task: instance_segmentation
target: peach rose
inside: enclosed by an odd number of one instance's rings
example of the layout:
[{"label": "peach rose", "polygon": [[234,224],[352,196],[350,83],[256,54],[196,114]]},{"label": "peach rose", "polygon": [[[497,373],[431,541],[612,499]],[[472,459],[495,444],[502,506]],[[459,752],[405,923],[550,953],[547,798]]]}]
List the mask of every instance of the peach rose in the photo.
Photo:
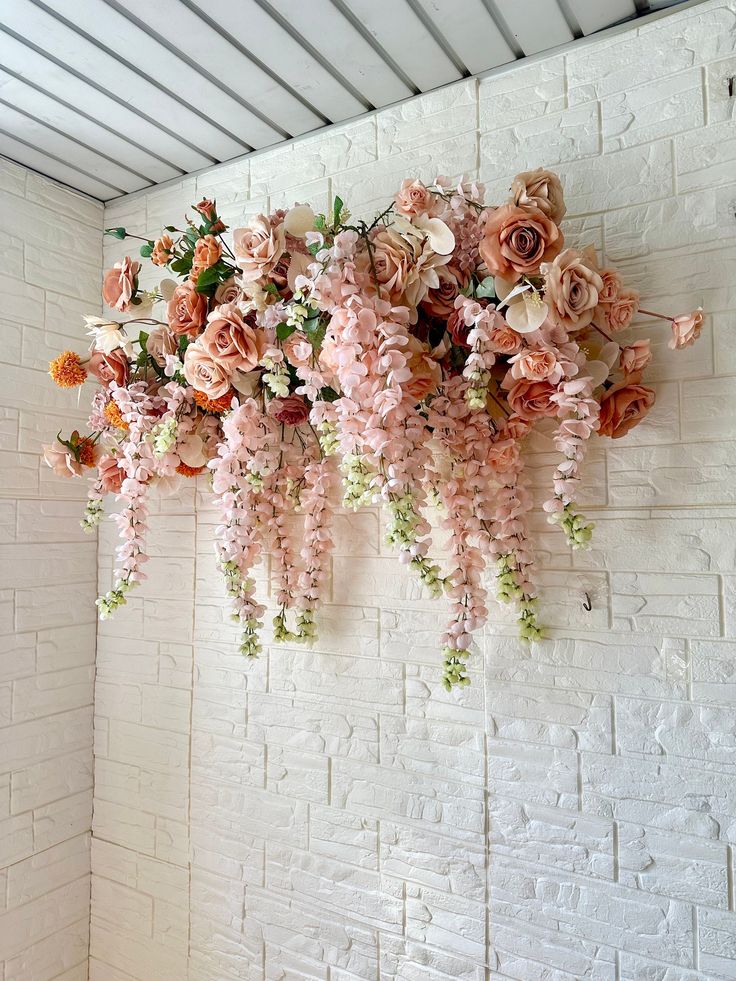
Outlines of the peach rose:
[{"label": "peach rose", "polygon": [[227,227],[221,220],[217,218],[216,203],[206,198],[204,198],[194,207],[211,226],[210,231],[216,234],[225,231]]},{"label": "peach rose", "polygon": [[196,278],[199,273],[215,265],[219,260],[222,254],[222,246],[216,237],[212,235],[206,235],[197,241],[193,252],[192,276]]},{"label": "peach rose", "polygon": [[551,260],[559,253],[564,241],[562,234],[552,220],[537,207],[521,208],[512,205],[505,205],[492,211],[485,223],[484,234],[479,245],[480,255],[490,274],[500,276],[515,283],[522,275],[536,273],[541,263]]},{"label": "peach rose", "polygon": [[507,439],[494,444],[490,449],[488,454],[487,461],[497,472],[502,473],[507,472],[515,467],[518,461],[519,455],[519,447],[517,442],[512,439]]},{"label": "peach rose", "polygon": [[418,403],[437,389],[441,382],[442,378],[440,365],[429,353],[424,345],[414,338],[410,338],[410,345],[406,352],[411,352],[407,364],[411,374],[411,379],[402,386]]},{"label": "peach rose", "polygon": [[599,303],[611,303],[615,300],[622,288],[622,281],[618,272],[614,269],[607,268],[599,271],[603,286],[599,293]]},{"label": "peach rose", "polygon": [[298,426],[305,422],[309,415],[309,409],[304,399],[298,395],[291,395],[286,397],[278,397],[271,399],[268,405],[268,414],[281,423],[292,426]]},{"label": "peach rose", "polygon": [[540,381],[533,381],[523,378],[516,381],[509,389],[507,393],[507,402],[514,413],[522,419],[529,421],[539,417],[552,416],[557,412],[557,405],[550,399],[557,391],[556,387],[546,380]]},{"label": "peach rose", "polygon": [[599,301],[599,294],[604,284],[599,274],[585,264],[580,253],[573,249],[567,249],[549,263],[545,263],[540,269],[545,279],[545,300],[549,307],[551,316],[560,325],[571,331],[582,329],[590,324]]},{"label": "peach rose", "polygon": [[610,330],[614,332],[626,329],[630,325],[631,321],[639,306],[639,293],[633,289],[621,290],[612,302],[603,305],[602,309],[606,324]]},{"label": "peach rose", "polygon": [[556,224],[565,216],[566,210],[561,182],[556,175],[546,170],[539,168],[516,176],[511,187],[512,201],[515,206],[528,209],[532,208],[540,210]]},{"label": "peach rose", "polygon": [[125,476],[124,472],[120,469],[116,458],[109,455],[103,455],[98,462],[98,476],[101,488],[106,493],[119,493]]},{"label": "peach rose", "polygon": [[167,356],[176,354],[178,346],[176,337],[169,327],[163,325],[157,325],[152,328],[146,341],[146,351],[160,367],[165,367]]},{"label": "peach rose", "polygon": [[467,285],[468,276],[464,274],[456,267],[452,265],[444,265],[437,268],[439,287],[429,289],[426,296],[422,302],[422,308],[430,316],[444,319],[449,317],[454,312],[454,302],[461,289]]},{"label": "peach rose", "polygon": [[334,339],[328,336],[324,340],[320,348],[318,355],[318,362],[321,368],[331,376],[336,376],[339,369],[339,364],[338,353],[339,349]]},{"label": "peach rose", "polygon": [[552,352],[539,350],[530,350],[515,361],[511,370],[513,378],[518,379],[523,378],[533,381],[540,381],[550,377],[557,366],[557,360]]},{"label": "peach rose", "polygon": [[639,340],[628,346],[622,348],[619,357],[619,364],[621,368],[627,376],[640,372],[649,364],[652,359],[649,340]]},{"label": "peach rose", "polygon": [[433,203],[433,195],[419,179],[405,179],[395,197],[396,208],[398,212],[410,218],[422,214],[426,214],[431,210]]},{"label": "peach rose", "polygon": [[242,291],[235,278],[231,277],[217,286],[214,295],[214,300],[217,305],[239,301],[242,295]]},{"label": "peach rose", "polygon": [[108,306],[123,312],[127,310],[137,289],[137,278],[141,267],[139,262],[126,256],[105,273],[102,290],[102,298]]},{"label": "peach rose", "polygon": [[702,308],[699,308],[688,315],[681,315],[672,319],[672,337],[669,342],[669,347],[674,350],[681,349],[693,345],[702,332],[703,322],[703,315]]},{"label": "peach rose", "polygon": [[518,351],[521,344],[521,340],[519,334],[506,324],[493,328],[489,333],[490,348],[493,352],[501,354],[512,354]]},{"label": "peach rose", "polygon": [[[372,237],[373,255],[373,267],[371,274],[375,269],[375,278],[381,286],[385,287],[391,298],[396,301],[401,298],[410,280],[413,269],[413,257],[408,243],[403,237],[389,228],[381,228]],[[369,258],[367,252],[361,255],[367,271],[370,267]]]},{"label": "peach rose", "polygon": [[237,229],[233,233],[234,250],[237,262],[241,269],[243,282],[252,282],[268,275],[277,265],[285,250],[285,231],[282,222],[273,227],[268,218],[258,214],[250,227]]},{"label": "peach rose", "polygon": [[167,305],[167,318],[171,329],[175,335],[186,335],[190,337],[195,337],[204,325],[206,320],[208,303],[206,296],[197,292],[193,284],[189,282],[185,282],[176,287],[171,299]]},{"label": "peach rose", "polygon": [[188,346],[184,356],[184,364],[183,373],[188,383],[211,399],[217,399],[229,392],[231,385],[230,374],[222,363],[214,359],[210,353],[204,350],[199,340]]},{"label": "peach rose", "polygon": [[163,233],[160,238],[155,241],[151,256],[151,261],[158,266],[166,266],[172,257],[174,245],[173,240],[168,233]]},{"label": "peach rose", "polygon": [[649,412],[655,401],[654,391],[631,381],[625,381],[608,389],[601,402],[599,434],[615,439],[625,436]]},{"label": "peach rose", "polygon": [[82,466],[68,449],[57,441],[53,444],[47,444],[42,446],[43,454],[45,462],[54,472],[57,476],[68,477],[81,476],[82,472]]},{"label": "peach rose", "polygon": [[199,341],[203,350],[219,363],[230,374],[237,369],[247,372],[252,371],[257,365],[261,355],[255,330],[245,322],[237,306],[231,303],[219,306],[210,313],[206,328]]},{"label": "peach rose", "polygon": [[129,372],[129,361],[122,349],[118,348],[108,354],[98,351],[92,352],[88,364],[88,368],[103,385],[113,381],[122,386],[126,384]]},{"label": "peach rose", "polygon": [[282,348],[289,362],[295,367],[303,366],[309,364],[313,351],[312,346],[304,333],[297,330],[282,342]]}]

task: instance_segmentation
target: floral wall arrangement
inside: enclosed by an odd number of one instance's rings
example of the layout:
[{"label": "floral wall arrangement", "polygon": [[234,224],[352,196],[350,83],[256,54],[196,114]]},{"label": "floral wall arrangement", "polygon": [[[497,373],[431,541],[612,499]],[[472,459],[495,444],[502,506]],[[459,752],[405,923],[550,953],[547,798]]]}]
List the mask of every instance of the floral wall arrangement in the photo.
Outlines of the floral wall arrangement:
[{"label": "floral wall arrangement", "polygon": [[[488,618],[486,569],[492,569],[497,599],[517,607],[520,637],[528,641],[543,636],[535,607],[534,556],[526,519],[534,503],[524,478],[524,439],[534,427],[552,427],[559,457],[543,507],[574,549],[588,546],[593,528],[574,505],[589,438],[622,438],[651,410],[656,393],[642,382],[652,354],[647,340],[627,340],[626,332],[637,313],[670,321],[672,349],[692,345],[702,329],[702,311],[672,316],[640,309],[638,293],[625,287],[615,269],[601,267],[593,248],[570,246],[559,227],[566,209],[559,179],[538,169],[515,177],[507,204],[486,206],[481,184],[405,180],[390,204],[372,222],[354,221],[339,197],[330,215],[315,214],[307,204],[261,216],[229,236],[213,201],[201,200],[181,228],[169,225],[157,240],[143,240],[139,255],[172,274],[151,292],[139,288],[140,261],[127,257],[104,275],[103,298],[122,318],[87,317],[91,345],[86,355],[65,351],[50,364],[51,377],[63,388],[97,380],[87,434],[73,433],[44,448],[47,462],[60,474],[90,477],[89,500],[82,524],[91,531],[102,518],[104,494],[115,493],[122,505],[115,517],[121,535],[115,584],[98,602],[100,617],[109,617],[145,576],[147,496],[152,484],[171,489],[178,481],[209,472],[221,513],[217,550],[234,617],[242,627],[242,654],[257,656],[264,615],[252,572],[264,553],[270,554],[277,604],[274,626],[276,641],[312,643],[331,551],[330,519],[341,487],[344,504],[355,509],[380,502],[388,514],[388,541],[431,594],[451,601],[442,643],[445,686],[469,683],[466,667],[474,633]],[[449,566],[443,569],[432,553],[430,509],[438,508],[450,542]],[[301,538],[295,541],[288,518],[294,511],[304,515]],[[135,238],[122,227],[107,230],[118,239]]]}]

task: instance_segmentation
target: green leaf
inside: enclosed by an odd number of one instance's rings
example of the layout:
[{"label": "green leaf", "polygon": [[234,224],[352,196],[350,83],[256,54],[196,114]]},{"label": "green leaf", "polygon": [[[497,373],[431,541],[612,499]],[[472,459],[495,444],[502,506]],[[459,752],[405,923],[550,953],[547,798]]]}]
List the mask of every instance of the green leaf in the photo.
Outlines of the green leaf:
[{"label": "green leaf", "polygon": [[199,273],[196,285],[196,291],[201,293],[206,291],[214,285],[218,283],[220,279],[220,275],[216,267],[211,267]]},{"label": "green leaf", "polygon": [[152,253],[154,245],[154,242],[149,242],[141,246],[140,251],[140,255],[145,258],[150,257]]},{"label": "green leaf", "polygon": [[125,227],[115,227],[113,228],[105,229],[103,234],[109,235],[118,239],[122,240],[126,238],[127,233]]},{"label": "green leaf", "polygon": [[483,279],[476,288],[475,293],[476,297],[481,298],[495,298],[496,295],[494,281],[493,277],[490,276]]},{"label": "green leaf", "polygon": [[166,226],[165,227],[165,231],[170,232],[176,232],[177,230],[176,226],[170,225]]},{"label": "green leaf", "polygon": [[339,223],[340,219],[340,215],[344,205],[343,200],[339,196],[335,196],[333,208],[333,227],[337,227]]},{"label": "green leaf", "polygon": [[333,402],[337,400],[341,396],[333,388],[326,386],[320,390],[319,394],[319,398],[324,401],[329,402]]},{"label": "green leaf", "polygon": [[308,246],[308,251],[312,256],[316,256],[317,252],[319,252],[321,247],[317,241]]},{"label": "green leaf", "polygon": [[326,223],[325,215],[321,214],[315,215],[315,220],[314,224],[316,229],[319,231],[323,231],[325,227]]},{"label": "green leaf", "polygon": [[187,274],[190,272],[192,265],[191,257],[179,257],[171,262],[170,265],[171,270],[177,273],[183,274]]},{"label": "green leaf", "polygon": [[273,282],[266,283],[265,290],[266,292],[277,296],[281,296],[277,287]]},{"label": "green leaf", "polygon": [[281,323],[276,326],[276,335],[279,341],[285,341],[289,336],[295,332],[296,328],[294,325],[290,325],[284,322]]},{"label": "green leaf", "polygon": [[138,342],[142,350],[146,350],[146,344],[149,337],[149,334],[141,330],[138,338]]},{"label": "green leaf", "polygon": [[188,336],[184,335],[179,337],[178,350],[180,360],[183,360],[183,357],[190,342]]}]

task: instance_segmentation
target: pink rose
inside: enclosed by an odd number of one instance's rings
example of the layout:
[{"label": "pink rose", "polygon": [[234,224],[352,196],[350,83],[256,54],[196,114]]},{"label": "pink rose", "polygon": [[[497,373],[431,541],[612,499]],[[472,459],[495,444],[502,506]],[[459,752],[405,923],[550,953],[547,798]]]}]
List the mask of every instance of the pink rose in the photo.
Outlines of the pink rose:
[{"label": "pink rose", "polygon": [[619,361],[620,367],[627,376],[640,372],[649,364],[652,359],[649,340],[639,340],[628,346],[622,348],[620,352]]},{"label": "pink rose", "polygon": [[413,259],[408,242],[394,230],[382,227],[372,235],[373,266],[371,268],[370,259],[367,250],[360,255],[365,274],[376,279],[380,285],[384,287],[393,301],[398,301],[402,296],[409,282],[414,266]]},{"label": "pink rose", "polygon": [[137,289],[137,278],[141,267],[140,263],[126,256],[105,273],[103,282],[102,295],[105,302],[108,306],[123,312],[127,310]]},{"label": "pink rose", "polygon": [[214,359],[210,353],[205,351],[199,340],[187,346],[184,358],[183,374],[190,385],[197,390],[203,393],[211,399],[217,399],[229,392],[231,387],[230,374],[222,363]]},{"label": "pink rose", "polygon": [[297,395],[291,395],[283,398],[279,397],[271,399],[268,405],[268,414],[281,423],[295,427],[300,425],[306,421],[309,415],[308,405],[302,397]]},{"label": "pink rose", "polygon": [[207,297],[203,294],[197,292],[192,282],[186,282],[176,287],[171,299],[167,305],[167,317],[171,330],[177,335],[186,335],[190,337],[196,337],[206,321],[208,305]]},{"label": "pink rose", "polygon": [[669,342],[669,347],[674,350],[681,349],[693,345],[700,335],[703,327],[703,313],[701,307],[689,314],[678,316],[672,319],[672,337]]},{"label": "pink rose", "polygon": [[487,459],[488,463],[499,473],[507,472],[515,467],[519,458],[519,446],[517,442],[512,439],[507,439],[496,443],[490,448]]},{"label": "pink rose", "polygon": [[424,345],[414,338],[410,338],[410,348],[406,351],[411,353],[406,365],[411,372],[411,379],[402,386],[417,402],[422,401],[431,393],[436,391],[442,380],[441,368],[439,364],[430,354]]},{"label": "pink rose", "polygon": [[514,379],[524,378],[533,381],[540,381],[550,377],[557,366],[557,360],[552,352],[539,350],[530,350],[517,359],[512,366],[511,372]]},{"label": "pink rose", "polygon": [[447,322],[447,330],[451,337],[453,343],[464,348],[469,349],[470,345],[466,342],[470,327],[465,323],[464,312],[462,308],[456,308],[449,316]]},{"label": "pink rose", "polygon": [[545,380],[541,381],[533,381],[523,378],[515,382],[509,389],[507,395],[507,402],[514,413],[523,420],[531,421],[539,417],[556,415],[557,407],[551,398],[557,391],[556,387]]},{"label": "pink rose", "polygon": [[513,205],[505,205],[490,212],[485,224],[483,237],[479,245],[480,255],[490,274],[515,282],[522,276],[536,273],[541,263],[550,260],[559,253],[564,241],[562,234],[553,221],[542,211],[537,208],[520,208]]},{"label": "pink rose", "polygon": [[227,226],[217,217],[216,206],[215,202],[205,198],[193,207],[211,224],[210,230],[213,234],[217,234],[226,230]]},{"label": "pink rose", "polygon": [[82,472],[82,464],[77,461],[74,456],[68,449],[57,441],[53,444],[42,445],[43,453],[45,462],[54,472],[57,476],[68,477],[81,476]]},{"label": "pink rose", "polygon": [[625,381],[607,390],[600,404],[600,417],[599,434],[615,439],[626,435],[649,412],[655,401],[655,392],[631,381]]},{"label": "pink rose", "polygon": [[420,180],[405,179],[395,197],[396,211],[410,218],[422,214],[426,214],[431,210],[433,203],[433,195]]},{"label": "pink rose", "polygon": [[112,381],[121,386],[126,384],[129,373],[129,361],[122,349],[118,348],[108,354],[98,351],[93,352],[88,363],[88,368],[102,384],[107,384]]},{"label": "pink rose", "polygon": [[218,285],[215,291],[214,298],[215,303],[219,305],[227,303],[235,302],[240,299],[242,295],[242,291],[240,287],[237,283],[235,277],[231,277]]},{"label": "pink rose", "polygon": [[230,374],[237,369],[247,372],[252,371],[257,365],[261,355],[254,329],[244,321],[243,317],[236,305],[232,303],[219,306],[210,313],[206,328],[199,341],[203,350],[221,365]]},{"label": "pink rose", "polygon": [[115,457],[108,455],[101,457],[98,463],[98,476],[101,488],[106,493],[119,493],[125,476],[124,472],[121,470]]},{"label": "pink rose", "polygon": [[304,333],[300,331],[296,331],[282,342],[282,348],[289,362],[295,367],[303,366],[309,364],[311,360],[313,351],[312,346]]},{"label": "pink rose", "polygon": [[489,337],[490,347],[493,352],[501,354],[512,354],[518,351],[521,344],[521,339],[518,333],[504,323],[503,325],[492,329],[489,333]]},{"label": "pink rose", "polygon": [[277,265],[285,250],[285,231],[282,222],[273,227],[268,218],[259,214],[254,220],[250,227],[237,229],[233,233],[234,250],[237,262],[241,269],[243,282],[252,282],[268,275]]},{"label": "pink rose", "polygon": [[623,330],[629,326],[634,315],[638,311],[639,301],[639,293],[634,290],[621,290],[613,301],[601,307],[606,324],[612,332]]},{"label": "pink rose", "polygon": [[468,277],[453,265],[444,265],[436,269],[439,280],[439,286],[429,289],[426,296],[422,302],[422,308],[429,316],[444,319],[449,317],[454,312],[454,302],[461,289],[467,285]]},{"label": "pink rose", "polygon": [[566,212],[562,187],[560,180],[556,175],[546,170],[541,168],[517,175],[512,184],[512,203],[518,207],[538,209],[550,218],[555,224],[559,224]]},{"label": "pink rose", "polygon": [[581,254],[573,249],[567,249],[559,255],[550,263],[545,263],[540,270],[545,279],[545,300],[549,306],[552,318],[560,325],[571,331],[579,330],[589,325],[599,301],[599,293],[603,286],[602,279],[597,272],[586,265]]},{"label": "pink rose", "polygon": [[612,303],[616,298],[622,288],[622,282],[619,273],[614,269],[601,269],[599,273],[603,285],[599,293],[599,303]]},{"label": "pink rose", "polygon": [[146,341],[146,351],[155,362],[162,368],[166,365],[166,360],[167,356],[175,355],[178,347],[177,339],[173,332],[165,325],[157,325],[152,328]]}]

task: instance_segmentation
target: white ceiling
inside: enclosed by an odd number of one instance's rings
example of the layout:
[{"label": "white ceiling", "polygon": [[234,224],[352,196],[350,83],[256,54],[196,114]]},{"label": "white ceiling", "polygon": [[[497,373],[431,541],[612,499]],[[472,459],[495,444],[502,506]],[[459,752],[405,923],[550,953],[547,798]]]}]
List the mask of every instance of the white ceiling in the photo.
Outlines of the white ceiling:
[{"label": "white ceiling", "polygon": [[233,158],[539,52],[672,4],[673,0],[228,0],[0,0],[0,154],[103,201]]}]

